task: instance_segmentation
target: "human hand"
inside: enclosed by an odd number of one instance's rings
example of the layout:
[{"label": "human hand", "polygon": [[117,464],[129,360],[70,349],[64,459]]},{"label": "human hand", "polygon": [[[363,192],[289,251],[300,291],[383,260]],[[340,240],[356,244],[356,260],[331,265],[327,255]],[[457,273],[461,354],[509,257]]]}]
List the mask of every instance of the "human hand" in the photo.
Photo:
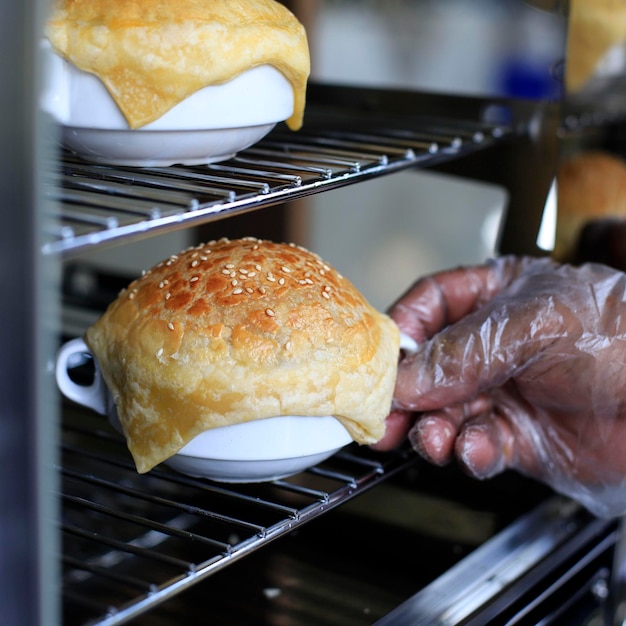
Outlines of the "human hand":
[{"label": "human hand", "polygon": [[430,462],[443,465],[455,456],[465,470],[476,478],[488,478],[510,467],[576,499],[599,516],[611,516],[626,512],[626,275],[602,265],[559,266],[546,259],[503,257],[485,265],[439,273],[419,280],[389,311],[402,331],[419,342],[419,350],[400,361],[393,408],[384,438],[373,447],[380,450],[392,449],[408,436],[415,449]]}]

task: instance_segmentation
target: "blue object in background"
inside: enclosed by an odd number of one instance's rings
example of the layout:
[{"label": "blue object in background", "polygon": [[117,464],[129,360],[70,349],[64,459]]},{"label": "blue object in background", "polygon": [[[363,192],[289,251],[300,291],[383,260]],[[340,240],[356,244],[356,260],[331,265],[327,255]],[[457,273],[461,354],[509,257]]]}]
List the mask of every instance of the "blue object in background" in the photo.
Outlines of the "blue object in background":
[{"label": "blue object in background", "polygon": [[499,75],[496,79],[497,91],[505,96],[515,98],[537,100],[556,100],[561,98],[563,90],[562,82],[555,73],[553,67],[534,59],[515,57],[507,59],[502,67]]}]

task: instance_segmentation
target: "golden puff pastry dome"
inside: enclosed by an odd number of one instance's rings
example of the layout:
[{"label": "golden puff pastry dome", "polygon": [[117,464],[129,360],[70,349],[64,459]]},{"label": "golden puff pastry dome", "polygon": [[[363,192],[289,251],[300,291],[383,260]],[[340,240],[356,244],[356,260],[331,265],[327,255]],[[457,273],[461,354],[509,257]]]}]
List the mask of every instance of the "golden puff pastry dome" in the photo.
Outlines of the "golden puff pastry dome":
[{"label": "golden puff pastry dome", "polygon": [[123,432],[139,472],[145,472],[172,456],[196,436],[209,429],[282,415],[336,416],[356,442],[368,445],[382,438],[395,384],[400,342],[399,328],[388,316],[374,309],[349,281],[312,252],[295,245],[245,238],[237,240],[224,239],[189,249],[162,262],[127,287],[93,326],[86,331],[85,341],[96,358],[104,378],[113,395]]},{"label": "golden puff pastry dome", "polygon": [[294,108],[286,123],[293,131],[301,127],[305,103],[306,85],[310,69],[309,49],[304,27],[284,5],[274,0],[54,0],[45,28],[45,35],[57,53],[80,69],[95,75],[104,83],[132,129],[140,128],[159,118],[190,95],[207,86],[227,82],[253,67],[268,64],[279,70],[293,86]]}]

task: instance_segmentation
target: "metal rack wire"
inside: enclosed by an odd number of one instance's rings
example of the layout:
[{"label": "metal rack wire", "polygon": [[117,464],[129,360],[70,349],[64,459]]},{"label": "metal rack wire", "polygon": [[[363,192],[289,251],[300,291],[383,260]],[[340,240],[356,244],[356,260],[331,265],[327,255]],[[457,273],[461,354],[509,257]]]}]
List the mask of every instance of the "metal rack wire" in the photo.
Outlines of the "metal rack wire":
[{"label": "metal rack wire", "polygon": [[504,125],[469,123],[463,125],[431,120],[421,125],[408,127],[399,122],[391,126],[353,128],[312,119],[310,124],[296,134],[279,127],[259,143],[225,162],[194,167],[136,168],[96,165],[84,162],[67,153],[47,172],[46,191],[50,211],[43,254],[74,254],[106,244],[213,221],[235,214],[289,201],[315,193],[417,166],[425,166],[466,155],[488,147],[512,134],[512,129]]},{"label": "metal rack wire", "polygon": [[282,536],[415,463],[416,457],[408,448],[384,455],[352,444],[318,466],[290,478],[267,483],[228,485],[183,475],[167,468],[160,468],[142,476],[137,473],[120,436],[112,430],[104,418],[70,410],[66,411],[63,437],[61,475],[64,611],[66,624],[96,624],[110,626],[125,623],[264,545]]}]

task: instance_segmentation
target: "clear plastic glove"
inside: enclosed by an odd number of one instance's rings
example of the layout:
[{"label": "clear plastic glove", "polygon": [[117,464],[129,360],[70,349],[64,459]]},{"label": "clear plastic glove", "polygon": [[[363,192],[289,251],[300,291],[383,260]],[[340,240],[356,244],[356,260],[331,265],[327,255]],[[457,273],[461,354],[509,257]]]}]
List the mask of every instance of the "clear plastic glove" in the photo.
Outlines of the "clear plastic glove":
[{"label": "clear plastic glove", "polygon": [[626,274],[601,265],[559,266],[546,259],[503,257],[482,266],[452,270],[419,280],[389,311],[401,329],[420,344],[418,351],[400,362],[392,414],[387,419],[386,436],[374,447],[382,451],[397,446],[407,435],[415,449],[430,462],[443,465],[456,456],[463,468],[476,478],[487,478],[510,468],[550,485],[553,489],[575,499],[601,518],[626,513]]}]

